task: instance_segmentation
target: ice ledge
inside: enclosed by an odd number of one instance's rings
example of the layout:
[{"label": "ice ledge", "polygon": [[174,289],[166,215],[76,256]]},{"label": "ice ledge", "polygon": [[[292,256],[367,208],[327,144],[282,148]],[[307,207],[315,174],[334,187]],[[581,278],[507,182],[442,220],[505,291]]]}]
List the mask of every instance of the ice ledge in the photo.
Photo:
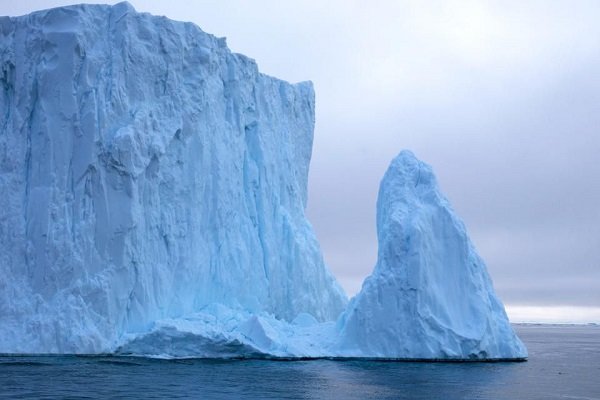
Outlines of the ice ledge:
[{"label": "ice ledge", "polygon": [[249,359],[301,360],[318,359],[352,360],[357,359],[397,361],[446,362],[481,362],[526,361],[526,355],[482,357],[480,353],[431,357],[387,356],[361,352],[343,345],[343,334],[334,323],[319,323],[308,315],[301,316],[291,323],[279,320],[271,315],[263,313],[259,315],[229,308],[218,304],[213,304],[202,311],[182,318],[157,321],[149,332],[127,334],[117,348],[114,355],[168,359],[191,358]]}]

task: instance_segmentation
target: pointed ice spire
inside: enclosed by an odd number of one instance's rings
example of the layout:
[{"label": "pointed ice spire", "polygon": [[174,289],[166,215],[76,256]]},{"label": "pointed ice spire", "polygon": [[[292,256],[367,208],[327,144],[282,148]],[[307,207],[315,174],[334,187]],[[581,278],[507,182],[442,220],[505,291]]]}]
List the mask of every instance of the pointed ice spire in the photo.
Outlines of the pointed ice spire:
[{"label": "pointed ice spire", "polygon": [[339,322],[342,338],[342,346],[354,354],[364,356],[421,359],[519,359],[527,357],[527,351],[512,329],[502,304],[495,293],[484,262],[477,253],[466,232],[465,226],[439,189],[431,167],[420,161],[410,151],[402,151],[392,162],[381,183],[377,205],[377,226],[379,245],[378,260],[373,273],[365,282],[361,291],[353,300]]}]

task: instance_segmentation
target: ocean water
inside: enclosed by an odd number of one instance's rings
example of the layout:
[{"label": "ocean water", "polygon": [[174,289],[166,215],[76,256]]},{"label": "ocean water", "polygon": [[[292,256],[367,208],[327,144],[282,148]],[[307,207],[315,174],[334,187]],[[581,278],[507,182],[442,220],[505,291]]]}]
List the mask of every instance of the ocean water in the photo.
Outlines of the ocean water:
[{"label": "ocean water", "polygon": [[352,399],[600,399],[600,326],[547,326],[519,325],[515,328],[528,347],[530,354],[529,361],[514,363],[449,363],[338,361],[325,360],[303,361],[276,361],[254,360],[235,361],[191,360],[170,361],[121,357],[31,356],[0,356],[0,398],[190,398],[217,399],[221,398]]}]

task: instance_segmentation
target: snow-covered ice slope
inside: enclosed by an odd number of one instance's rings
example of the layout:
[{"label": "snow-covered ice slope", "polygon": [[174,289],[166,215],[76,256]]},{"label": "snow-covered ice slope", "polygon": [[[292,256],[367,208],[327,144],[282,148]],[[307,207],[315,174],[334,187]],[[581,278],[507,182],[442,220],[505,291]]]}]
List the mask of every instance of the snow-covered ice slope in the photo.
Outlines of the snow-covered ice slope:
[{"label": "snow-covered ice slope", "polygon": [[495,294],[483,260],[479,257],[467,235],[465,227],[439,189],[431,167],[420,161],[409,151],[403,151],[392,161],[381,183],[377,205],[378,261],[372,275],[367,278],[360,293],[353,299],[338,322],[341,333],[339,348],[346,356],[434,359],[505,359],[526,358],[527,351],[510,326],[502,304]]},{"label": "snow-covered ice slope", "polygon": [[287,322],[306,312],[319,321],[335,320],[346,304],[345,296],[324,265],[314,233],[304,214],[314,126],[314,93],[311,83],[290,84],[259,73],[253,60],[229,51],[224,40],[205,33],[194,25],[136,12],[127,2],[113,6],[79,5],[42,11],[18,18],[0,17],[0,352],[89,353],[113,350],[129,334],[149,331],[157,320],[179,318],[215,304],[244,313],[263,313]]}]

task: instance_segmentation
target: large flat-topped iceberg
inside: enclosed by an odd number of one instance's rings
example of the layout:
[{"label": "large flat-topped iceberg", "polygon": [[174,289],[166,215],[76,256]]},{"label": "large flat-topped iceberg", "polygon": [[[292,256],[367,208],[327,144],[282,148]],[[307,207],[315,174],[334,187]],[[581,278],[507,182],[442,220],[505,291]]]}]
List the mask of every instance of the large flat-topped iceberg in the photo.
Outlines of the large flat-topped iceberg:
[{"label": "large flat-topped iceberg", "polygon": [[111,353],[161,357],[327,357],[497,359],[526,357],[525,349],[513,333],[484,267],[460,223],[438,190],[431,170],[408,153],[401,153],[383,179],[378,205],[379,263],[348,309],[346,297],[324,264],[316,237],[304,214],[314,125],[314,94],[311,83],[290,84],[261,74],[252,59],[230,52],[224,42],[193,25],[137,12],[126,2],[114,6],[78,5],[37,12],[20,18],[0,18],[0,276],[0,353]]},{"label": "large flat-topped iceberg", "polygon": [[187,315],[213,303],[252,313],[266,312],[279,319],[292,321],[298,314],[306,313],[321,321],[334,320],[346,305],[346,297],[324,265],[318,243],[304,213],[307,197],[307,177],[312,148],[314,120],[314,93],[311,83],[291,84],[259,73],[254,60],[230,52],[223,40],[203,32],[195,25],[137,12],[126,2],[115,6],[79,5],[41,11],[22,17],[0,19],[0,272],[0,352],[87,353],[112,351],[124,334],[147,331],[156,320]]}]

